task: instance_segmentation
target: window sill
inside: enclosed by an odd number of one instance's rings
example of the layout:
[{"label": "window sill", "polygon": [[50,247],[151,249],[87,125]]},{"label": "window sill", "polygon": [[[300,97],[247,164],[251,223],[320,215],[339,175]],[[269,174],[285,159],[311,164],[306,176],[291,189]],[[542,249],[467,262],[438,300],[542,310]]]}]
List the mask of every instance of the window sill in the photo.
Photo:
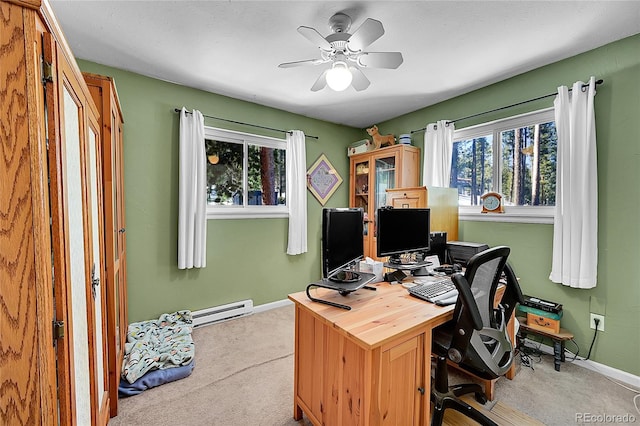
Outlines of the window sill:
[{"label": "window sill", "polygon": [[288,218],[289,216],[288,210],[286,207],[282,208],[270,207],[239,208],[229,207],[224,207],[222,208],[209,208],[207,211],[207,219],[253,219]]},{"label": "window sill", "polygon": [[475,206],[471,207],[459,207],[459,220],[466,221],[504,222],[518,223],[553,224],[555,207],[505,207],[505,213],[480,213],[481,206]]}]

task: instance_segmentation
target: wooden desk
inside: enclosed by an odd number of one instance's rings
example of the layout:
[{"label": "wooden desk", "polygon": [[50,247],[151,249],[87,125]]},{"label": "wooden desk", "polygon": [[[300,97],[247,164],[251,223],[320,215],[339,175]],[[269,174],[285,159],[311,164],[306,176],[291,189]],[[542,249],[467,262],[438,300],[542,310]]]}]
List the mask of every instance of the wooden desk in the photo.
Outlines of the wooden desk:
[{"label": "wooden desk", "polygon": [[362,289],[343,297],[333,290],[318,288],[313,290],[314,296],[352,306],[350,311],[310,301],[303,291],[288,296],[295,304],[295,330],[294,419],[299,420],[304,412],[314,425],[360,425],[364,426],[387,425],[422,425],[430,423],[431,337],[432,329],[452,318],[453,306],[441,307],[414,298],[400,285],[378,283],[373,285],[378,291]]},{"label": "wooden desk", "polygon": [[[312,290],[314,296],[353,307],[350,311],[310,301],[304,291],[288,296],[295,304],[294,409],[293,418],[300,420],[304,412],[314,425],[425,425],[430,423],[431,350],[432,329],[452,319],[454,306],[441,307],[410,296],[404,287],[383,282],[372,285],[377,291],[362,289],[343,297],[338,292],[321,288]],[[487,398],[493,399],[493,381],[484,381]],[[513,378],[515,371],[515,362],[506,377]],[[513,338],[513,321],[510,321],[510,333]]]}]

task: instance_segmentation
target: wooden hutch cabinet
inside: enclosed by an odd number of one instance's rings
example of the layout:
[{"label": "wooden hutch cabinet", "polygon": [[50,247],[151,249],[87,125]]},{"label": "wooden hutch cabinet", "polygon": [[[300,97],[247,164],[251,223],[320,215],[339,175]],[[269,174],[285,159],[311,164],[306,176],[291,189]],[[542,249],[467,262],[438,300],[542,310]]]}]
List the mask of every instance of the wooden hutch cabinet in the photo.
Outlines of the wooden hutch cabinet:
[{"label": "wooden hutch cabinet", "polygon": [[398,144],[391,146],[351,156],[350,161],[350,207],[363,207],[365,214],[364,249],[364,255],[376,259],[376,243],[375,234],[376,212],[378,208],[387,205],[386,196],[386,189],[402,187],[418,187],[420,172],[420,149],[410,145]]},{"label": "wooden hutch cabinet", "polygon": [[107,368],[109,355],[105,279],[104,230],[102,180],[102,135],[96,106],[47,0],[0,0],[0,86],[0,159],[0,293],[0,353],[4,354],[0,362],[0,425],[106,425],[109,419],[110,391]]}]

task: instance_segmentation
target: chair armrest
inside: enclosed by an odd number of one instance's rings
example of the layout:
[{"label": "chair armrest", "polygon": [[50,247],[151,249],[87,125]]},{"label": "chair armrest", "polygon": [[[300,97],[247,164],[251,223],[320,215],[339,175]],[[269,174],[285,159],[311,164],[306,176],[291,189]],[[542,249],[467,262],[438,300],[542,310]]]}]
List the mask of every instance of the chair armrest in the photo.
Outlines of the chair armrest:
[{"label": "chair armrest", "polygon": [[460,363],[466,356],[474,330],[481,330],[483,327],[481,316],[468,282],[464,275],[458,273],[451,276],[452,280],[458,291],[458,299],[454,313],[454,319],[455,323],[451,343],[447,352],[447,357],[456,363]]},{"label": "chair armrest", "polygon": [[483,327],[482,319],[474,297],[471,291],[470,286],[464,275],[457,273],[452,276],[452,280],[458,291],[459,302],[462,302],[463,307],[461,317],[459,321],[465,329],[472,327],[477,330],[481,330]]},{"label": "chair armrest", "polygon": [[518,303],[522,304],[524,302],[523,295],[516,276],[510,265],[506,263],[503,270],[506,278],[506,288],[502,300],[505,310],[506,321],[510,318]]}]

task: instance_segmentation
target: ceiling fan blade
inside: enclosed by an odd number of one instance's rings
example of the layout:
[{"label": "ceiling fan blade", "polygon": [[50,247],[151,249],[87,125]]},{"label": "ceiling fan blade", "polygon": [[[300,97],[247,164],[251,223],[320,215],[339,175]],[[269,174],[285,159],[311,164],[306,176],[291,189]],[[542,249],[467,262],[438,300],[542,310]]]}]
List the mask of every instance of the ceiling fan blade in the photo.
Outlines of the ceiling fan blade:
[{"label": "ceiling fan blade", "polygon": [[320,48],[326,50],[331,50],[333,49],[331,45],[318,31],[313,28],[304,26],[300,26],[297,30],[300,34],[316,45]]},{"label": "ceiling fan blade", "polygon": [[351,36],[348,40],[347,46],[350,51],[357,52],[361,51],[379,38],[384,34],[384,29],[381,22],[370,18],[368,18]]},{"label": "ceiling fan blade", "polygon": [[325,70],[319,77],[311,88],[311,91],[318,91],[322,89],[326,86],[326,75],[328,71],[329,70]]},{"label": "ceiling fan blade", "polygon": [[401,52],[363,52],[358,58],[358,65],[371,68],[376,68],[397,69],[403,62],[403,58]]},{"label": "ceiling fan blade", "polygon": [[289,68],[308,65],[318,65],[327,62],[321,59],[309,59],[311,60],[306,60],[290,62],[282,63],[278,65],[278,67],[283,68]]},{"label": "ceiling fan blade", "polygon": [[351,72],[353,78],[351,84],[353,88],[357,91],[361,91],[366,89],[370,85],[370,81],[368,79],[361,70],[356,67],[350,66],[349,69]]}]

